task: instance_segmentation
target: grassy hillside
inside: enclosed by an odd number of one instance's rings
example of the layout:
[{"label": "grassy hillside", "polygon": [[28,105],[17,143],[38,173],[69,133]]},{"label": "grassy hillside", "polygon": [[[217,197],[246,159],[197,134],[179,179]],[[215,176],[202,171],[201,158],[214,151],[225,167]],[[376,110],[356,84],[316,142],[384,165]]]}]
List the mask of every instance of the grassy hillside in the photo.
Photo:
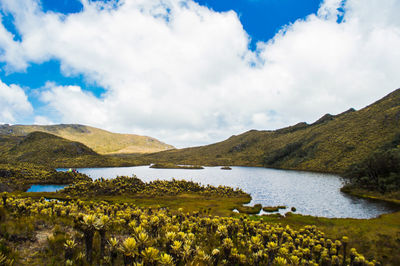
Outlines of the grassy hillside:
[{"label": "grassy hillside", "polygon": [[204,165],[233,165],[262,166],[278,168],[342,173],[352,164],[361,162],[378,149],[395,145],[396,141],[400,134],[400,88],[380,100],[358,111],[352,109],[337,115],[327,114],[313,124],[300,123],[293,126],[274,131],[260,131],[252,130],[237,136],[233,136],[226,140],[212,145],[168,151],[147,155],[140,156],[140,159],[150,163],[159,162],[172,162],[181,164]]},{"label": "grassy hillside", "polygon": [[72,141],[50,134],[42,132],[33,132],[24,137],[16,136],[3,136],[0,140],[0,162],[7,163],[19,163],[23,162],[54,167],[85,167],[108,166],[125,166],[138,164],[134,160],[130,160],[122,158],[103,155],[97,153],[88,147],[81,143]]},{"label": "grassy hillside", "polygon": [[138,153],[149,153],[173,149],[174,147],[150,137],[130,134],[123,134],[113,133],[100,129],[82,125],[71,124],[51,125],[47,126],[31,125],[0,125],[0,136],[25,136],[30,133],[37,131],[48,133],[73,141],[79,142],[84,144],[100,154]]}]

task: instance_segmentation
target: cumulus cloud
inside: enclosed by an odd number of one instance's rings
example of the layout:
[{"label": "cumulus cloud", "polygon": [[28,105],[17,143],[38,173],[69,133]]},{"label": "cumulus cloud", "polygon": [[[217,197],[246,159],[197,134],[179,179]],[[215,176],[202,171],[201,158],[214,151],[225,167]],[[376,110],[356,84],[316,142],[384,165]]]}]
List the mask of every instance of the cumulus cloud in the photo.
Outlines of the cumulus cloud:
[{"label": "cumulus cloud", "polygon": [[48,117],[37,115],[39,116],[35,116],[34,120],[34,124],[37,125],[50,125],[55,124],[55,123],[51,121]]},{"label": "cumulus cloud", "polygon": [[[395,0],[346,0],[327,0],[322,3],[318,12],[285,27],[269,42],[258,42],[256,51],[249,50],[249,38],[235,12],[216,12],[188,0],[147,0],[110,2],[106,3],[83,1],[83,12],[67,15],[42,11],[38,2],[33,0],[2,0],[2,9],[14,15],[16,27],[23,37],[21,42],[13,41],[9,33],[0,27],[1,61],[6,62],[9,69],[24,70],[30,62],[40,63],[53,58],[60,60],[63,75],[83,74],[89,82],[93,81],[107,90],[100,98],[82,88],[49,83],[40,98],[59,115],[60,122],[89,124],[115,131],[152,135],[177,146],[211,143],[252,128],[272,129],[303,121],[311,122],[327,112],[338,113],[351,107],[360,108],[399,87],[400,48],[400,3]],[[344,17],[338,23],[338,16]]]},{"label": "cumulus cloud", "polygon": [[30,115],[33,109],[23,89],[18,86],[13,84],[9,86],[4,83],[0,80],[0,124],[7,123],[13,123],[21,119],[26,115]]}]

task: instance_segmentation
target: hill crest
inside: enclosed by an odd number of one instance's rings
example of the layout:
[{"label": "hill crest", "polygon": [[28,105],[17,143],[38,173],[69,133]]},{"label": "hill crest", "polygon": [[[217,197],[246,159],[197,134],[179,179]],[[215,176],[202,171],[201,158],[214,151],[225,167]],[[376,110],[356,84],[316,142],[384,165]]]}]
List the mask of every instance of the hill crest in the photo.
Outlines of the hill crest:
[{"label": "hill crest", "polygon": [[6,125],[0,125],[0,135],[17,136],[26,136],[30,133],[37,131],[48,133],[73,141],[82,143],[100,154],[152,153],[172,149],[175,147],[164,143],[154,138],[150,137],[131,134],[126,134],[114,133],[93,127],[83,125],[75,124],[43,125]]},{"label": "hill crest", "polygon": [[323,172],[342,173],[351,165],[362,161],[375,151],[383,147],[389,147],[400,134],[400,90],[399,88],[376,102],[357,111],[352,108],[342,113],[335,115],[326,114],[312,124],[302,123],[273,131],[263,131],[251,130],[239,135],[232,136],[224,141],[204,146],[168,151],[142,156],[148,163],[165,162],[171,162],[181,164],[212,165],[232,165],[255,166]]}]

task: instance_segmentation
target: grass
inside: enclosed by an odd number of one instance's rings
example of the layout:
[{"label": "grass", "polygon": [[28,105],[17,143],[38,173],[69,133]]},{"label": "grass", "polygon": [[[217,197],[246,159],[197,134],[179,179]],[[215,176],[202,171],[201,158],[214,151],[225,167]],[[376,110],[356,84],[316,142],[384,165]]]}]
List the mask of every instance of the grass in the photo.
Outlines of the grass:
[{"label": "grass", "polygon": [[145,162],[168,162],[177,164],[217,166],[222,165],[255,166],[323,172],[342,173],[352,164],[361,162],[379,148],[391,142],[400,132],[398,117],[400,113],[400,88],[377,102],[357,111],[351,111],[325,118],[313,124],[300,123],[294,126],[274,131],[262,131],[252,130],[236,136],[232,136],[225,141],[205,146],[182,149],[137,156],[136,159]]},{"label": "grass", "polygon": [[69,124],[63,124],[61,125],[50,125],[46,126],[32,125],[21,125],[3,126],[0,130],[0,135],[10,136],[10,131],[12,131],[11,135],[16,136],[25,136],[33,132],[38,131],[55,135],[74,142],[79,142],[89,147],[100,154],[138,153],[148,153],[166,150],[175,148],[172,146],[164,143],[156,139],[150,137],[131,134],[121,134],[109,132],[104,130],[83,125]]},{"label": "grass", "polygon": [[[315,225],[320,229],[325,232],[328,237],[336,239],[344,235],[348,236],[350,240],[350,245],[356,247],[358,251],[365,255],[367,259],[376,258],[385,265],[400,265],[400,257],[397,253],[400,248],[400,212],[383,215],[378,218],[372,219],[335,219],[289,214],[285,217],[275,215],[261,216],[250,216],[251,219],[262,220],[268,223],[275,224],[288,225],[294,228],[300,228],[306,225]],[[259,213],[261,206],[247,207],[242,207],[242,205],[250,202],[251,198],[247,196],[241,197],[229,197],[219,198],[215,195],[211,196],[205,196],[194,193],[184,193],[173,196],[163,196],[125,195],[89,197],[79,197],[80,199],[89,201],[98,202],[104,201],[115,204],[120,204],[125,203],[145,208],[150,208],[165,207],[170,209],[174,212],[181,208],[186,212],[195,212],[204,213],[221,216],[241,216],[246,214],[236,214],[231,211],[236,208],[242,212],[255,213]],[[26,166],[12,166],[8,165],[9,170],[19,170],[25,173],[29,180],[37,179],[41,176],[46,176],[49,172],[45,168],[33,165],[22,164]],[[69,200],[70,196],[58,192],[48,193],[40,193],[32,192],[30,193],[20,193],[14,194],[38,199],[42,197],[64,200]],[[352,190],[351,194],[369,198],[389,201],[393,203],[400,203],[386,195],[360,190]],[[9,233],[18,236],[19,232],[25,231],[28,236],[30,235],[31,227],[23,227],[23,224],[29,224],[28,220],[20,220],[14,229],[10,229]],[[4,227],[8,223],[2,223]],[[9,257],[15,256],[11,253]]]},{"label": "grass", "polygon": [[[279,224],[283,226],[289,225],[291,227],[298,230],[307,225],[314,225],[326,234],[326,238],[339,239],[343,236],[349,236],[349,246],[354,247],[368,259],[374,258],[380,261],[384,265],[400,265],[400,254],[396,251],[400,250],[400,212],[390,214],[386,214],[374,219],[337,219],[308,216],[290,213],[285,217],[272,215],[262,216],[249,216],[252,220],[261,220],[269,224]],[[99,202],[103,201],[115,204],[127,203],[127,204],[145,208],[154,208],[165,207],[170,208],[172,212],[177,212],[181,207],[186,214],[186,212],[195,212],[204,213],[221,216],[247,216],[247,214],[234,214],[231,209],[238,209],[240,205],[250,202],[250,198],[228,198],[202,197],[192,194],[183,194],[178,196],[162,196],[154,197],[132,196],[106,196],[87,199],[93,202]],[[57,193],[21,193],[26,197],[36,198],[45,197],[66,200],[68,196]]]},{"label": "grass", "polygon": [[240,206],[237,208],[236,209],[240,212],[238,213],[251,214],[256,214],[260,213],[261,209],[262,209],[262,205],[260,204],[256,204],[253,206]]},{"label": "grass", "polygon": [[52,167],[76,167],[98,167],[128,166],[141,165],[136,159],[118,156],[102,155],[97,153],[83,144],[58,137],[54,135],[42,132],[32,132],[25,137],[15,136],[8,136],[0,138],[0,152],[1,158],[4,163],[30,163]]},{"label": "grass", "polygon": [[346,186],[341,189],[341,191],[354,196],[367,199],[384,201],[395,204],[400,205],[400,199],[399,201],[400,196],[400,192],[399,191],[382,194],[378,192],[374,191],[371,191],[359,188],[355,188],[350,186]]},{"label": "grass", "polygon": [[251,199],[248,197],[222,198],[214,197],[199,197],[198,195],[190,194],[182,194],[177,196],[169,196],[147,197],[133,197],[126,199],[121,199],[121,197],[104,197],[104,200],[111,202],[129,202],[141,207],[166,207],[175,211],[182,208],[184,212],[206,212],[212,215],[221,216],[232,216],[232,210],[239,208],[244,204],[248,203]]},{"label": "grass", "polygon": [[[10,197],[9,201],[5,206],[5,216],[0,227],[0,237],[10,248],[5,256],[10,259],[15,256],[17,265],[58,265],[67,264],[67,256],[74,260],[73,265],[89,265],[92,260],[94,265],[121,265],[130,258],[145,265],[158,265],[157,261],[164,261],[160,254],[166,252],[176,265],[228,265],[269,265],[299,265],[300,257],[304,259],[303,263],[316,262],[323,264],[338,263],[344,260],[341,237],[331,238],[315,226],[305,226],[295,229],[275,223],[262,223],[251,220],[263,218],[233,217],[210,216],[204,212],[185,213],[184,209],[170,210],[158,207],[151,209],[133,205],[128,202],[110,204],[103,200],[98,202],[92,201],[73,200],[69,202],[62,202],[39,200],[30,198]],[[109,257],[104,263],[100,254],[112,255],[112,250],[116,251],[115,264],[110,263]],[[354,250],[352,259],[347,257],[346,263],[364,258]],[[106,244],[106,253],[102,253],[101,248],[102,239],[112,241]],[[353,246],[347,244],[344,248],[348,252]],[[152,256],[148,256],[151,249],[155,252]],[[171,265],[171,261],[163,264]],[[331,257],[327,254],[337,254]],[[72,241],[73,245],[67,243]],[[307,252],[311,249],[312,253]]]},{"label": "grass", "polygon": [[280,210],[278,209],[285,209],[288,207],[284,206],[273,206],[269,207],[264,207],[261,209],[265,212],[276,212]]},{"label": "grass", "polygon": [[[238,197],[230,197],[204,196],[193,193],[186,193],[173,196],[155,196],[133,195],[102,196],[85,198],[80,196],[78,199],[96,202],[104,201],[115,204],[120,203],[126,203],[148,208],[165,207],[175,211],[181,208],[186,212],[207,212],[207,214],[222,216],[231,216],[235,214],[231,210],[240,208],[244,204],[251,202],[251,197],[245,195]],[[16,193],[15,196],[29,197],[35,199],[39,199],[43,197],[47,199],[55,199],[64,201],[73,199],[75,198],[58,192],[25,192],[23,193]]]},{"label": "grass", "polygon": [[[0,152],[3,160],[49,164],[54,167],[77,167],[124,166],[143,165],[154,163],[188,165],[201,165],[218,166],[222,165],[255,166],[323,172],[342,173],[348,169],[350,165],[361,162],[378,149],[392,142],[400,133],[400,129],[397,118],[400,113],[400,88],[380,100],[358,111],[351,111],[332,116],[327,116],[312,124],[300,123],[294,126],[272,131],[262,131],[252,130],[230,138],[224,141],[210,145],[176,150],[170,150],[149,154],[130,154],[132,150],[125,148],[129,143],[121,140],[121,147],[119,137],[98,129],[77,125],[43,126],[12,126],[15,136],[3,135],[0,139]],[[35,145],[27,145],[19,146],[20,136],[39,129],[87,144],[87,149],[77,143],[73,144],[64,141],[64,145],[58,149],[46,142],[35,142]],[[80,152],[76,154],[69,154],[76,146]],[[105,153],[115,155],[111,156],[100,156]],[[149,138],[148,143],[157,143]],[[91,154],[92,150],[101,154]],[[80,138],[71,138],[74,134]]]},{"label": "grass", "polygon": [[[222,142],[201,147],[169,151],[149,155],[121,156],[107,157],[92,153],[79,145],[63,141],[62,147],[78,148],[84,152],[80,155],[75,152],[70,155],[70,150],[61,148],[60,156],[53,158],[45,151],[38,153],[35,149],[41,145],[49,145],[47,140],[34,139],[37,143],[31,147],[31,142],[21,143],[16,138],[4,137],[0,145],[0,152],[12,157],[35,162],[51,161],[55,164],[75,166],[80,165],[84,166],[114,164],[115,166],[133,162],[142,163],[154,162],[193,165],[233,165],[266,166],[279,168],[341,173],[354,163],[361,162],[376,150],[392,142],[400,132],[397,119],[400,113],[400,90],[397,90],[383,99],[361,110],[343,113],[335,116],[327,116],[311,125],[303,123],[276,131],[250,131]],[[105,201],[115,204],[127,203],[145,208],[160,206],[170,208],[174,213],[181,209],[187,212],[203,212],[221,216],[243,216],[273,224],[288,225],[299,230],[306,225],[315,225],[324,232],[328,238],[337,239],[346,234],[350,240],[349,245],[354,247],[369,259],[375,258],[385,265],[400,265],[400,212],[383,215],[374,219],[333,219],[300,215],[289,213],[285,218],[279,215],[257,216],[248,216],[242,213],[259,213],[262,206],[247,207],[240,206],[250,201],[249,197],[220,198],[215,195],[207,196],[190,193],[183,193],[173,196],[122,195],[81,197],[84,200],[98,202]],[[359,189],[343,190],[351,194],[371,199],[384,200],[399,204],[398,193],[383,195]],[[67,200],[68,195],[59,193],[22,193],[27,197],[38,198],[43,197]],[[20,219],[12,234],[17,235],[18,230],[25,231],[29,235],[31,228],[18,227],[33,221]],[[233,214],[232,209],[238,209],[242,214]],[[48,149],[53,152],[56,145],[52,144]]]},{"label": "grass", "polygon": [[300,228],[305,225],[315,225],[323,231],[328,237],[333,238],[341,236],[348,236],[350,240],[349,244],[354,247],[368,258],[374,258],[380,261],[385,265],[400,265],[400,253],[397,251],[400,250],[400,212],[382,215],[380,217],[372,219],[337,219],[307,216],[296,214],[289,214],[284,218],[278,218],[270,215],[259,217],[251,217],[254,219],[259,219],[269,223],[276,224],[288,225],[294,228]]}]

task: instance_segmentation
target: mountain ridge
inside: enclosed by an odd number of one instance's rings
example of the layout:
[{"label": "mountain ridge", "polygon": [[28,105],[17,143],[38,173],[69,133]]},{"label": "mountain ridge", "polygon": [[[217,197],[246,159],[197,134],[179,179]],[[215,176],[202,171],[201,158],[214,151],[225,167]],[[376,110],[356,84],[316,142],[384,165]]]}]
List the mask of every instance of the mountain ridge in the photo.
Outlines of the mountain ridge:
[{"label": "mountain ridge", "polygon": [[131,158],[124,158],[107,155],[102,155],[97,153],[82,143],[68,140],[45,132],[36,131],[24,136],[0,136],[0,163],[10,164],[29,163],[53,168],[62,167],[105,167],[128,166],[133,166],[141,163]]},{"label": "mountain ridge", "polygon": [[295,125],[273,131],[269,130],[260,131],[256,130],[251,130],[239,135],[233,136],[223,141],[209,145],[166,151],[145,155],[138,157],[152,163],[159,162],[170,162],[182,164],[211,165],[233,165],[254,166],[322,172],[343,173],[350,165],[361,162],[376,150],[392,142],[400,133],[400,90],[399,88],[381,99],[357,111],[351,108],[344,112],[334,115],[326,114],[313,123],[309,124],[302,122]]},{"label": "mountain ridge", "polygon": [[84,125],[76,124],[43,125],[9,125],[5,124],[0,126],[0,135],[17,136],[25,136],[32,132],[39,131],[52,134],[66,139],[84,144],[95,151],[100,154],[141,153],[152,153],[175,148],[171,145],[166,144],[152,137],[129,134],[114,133],[101,129]]}]

